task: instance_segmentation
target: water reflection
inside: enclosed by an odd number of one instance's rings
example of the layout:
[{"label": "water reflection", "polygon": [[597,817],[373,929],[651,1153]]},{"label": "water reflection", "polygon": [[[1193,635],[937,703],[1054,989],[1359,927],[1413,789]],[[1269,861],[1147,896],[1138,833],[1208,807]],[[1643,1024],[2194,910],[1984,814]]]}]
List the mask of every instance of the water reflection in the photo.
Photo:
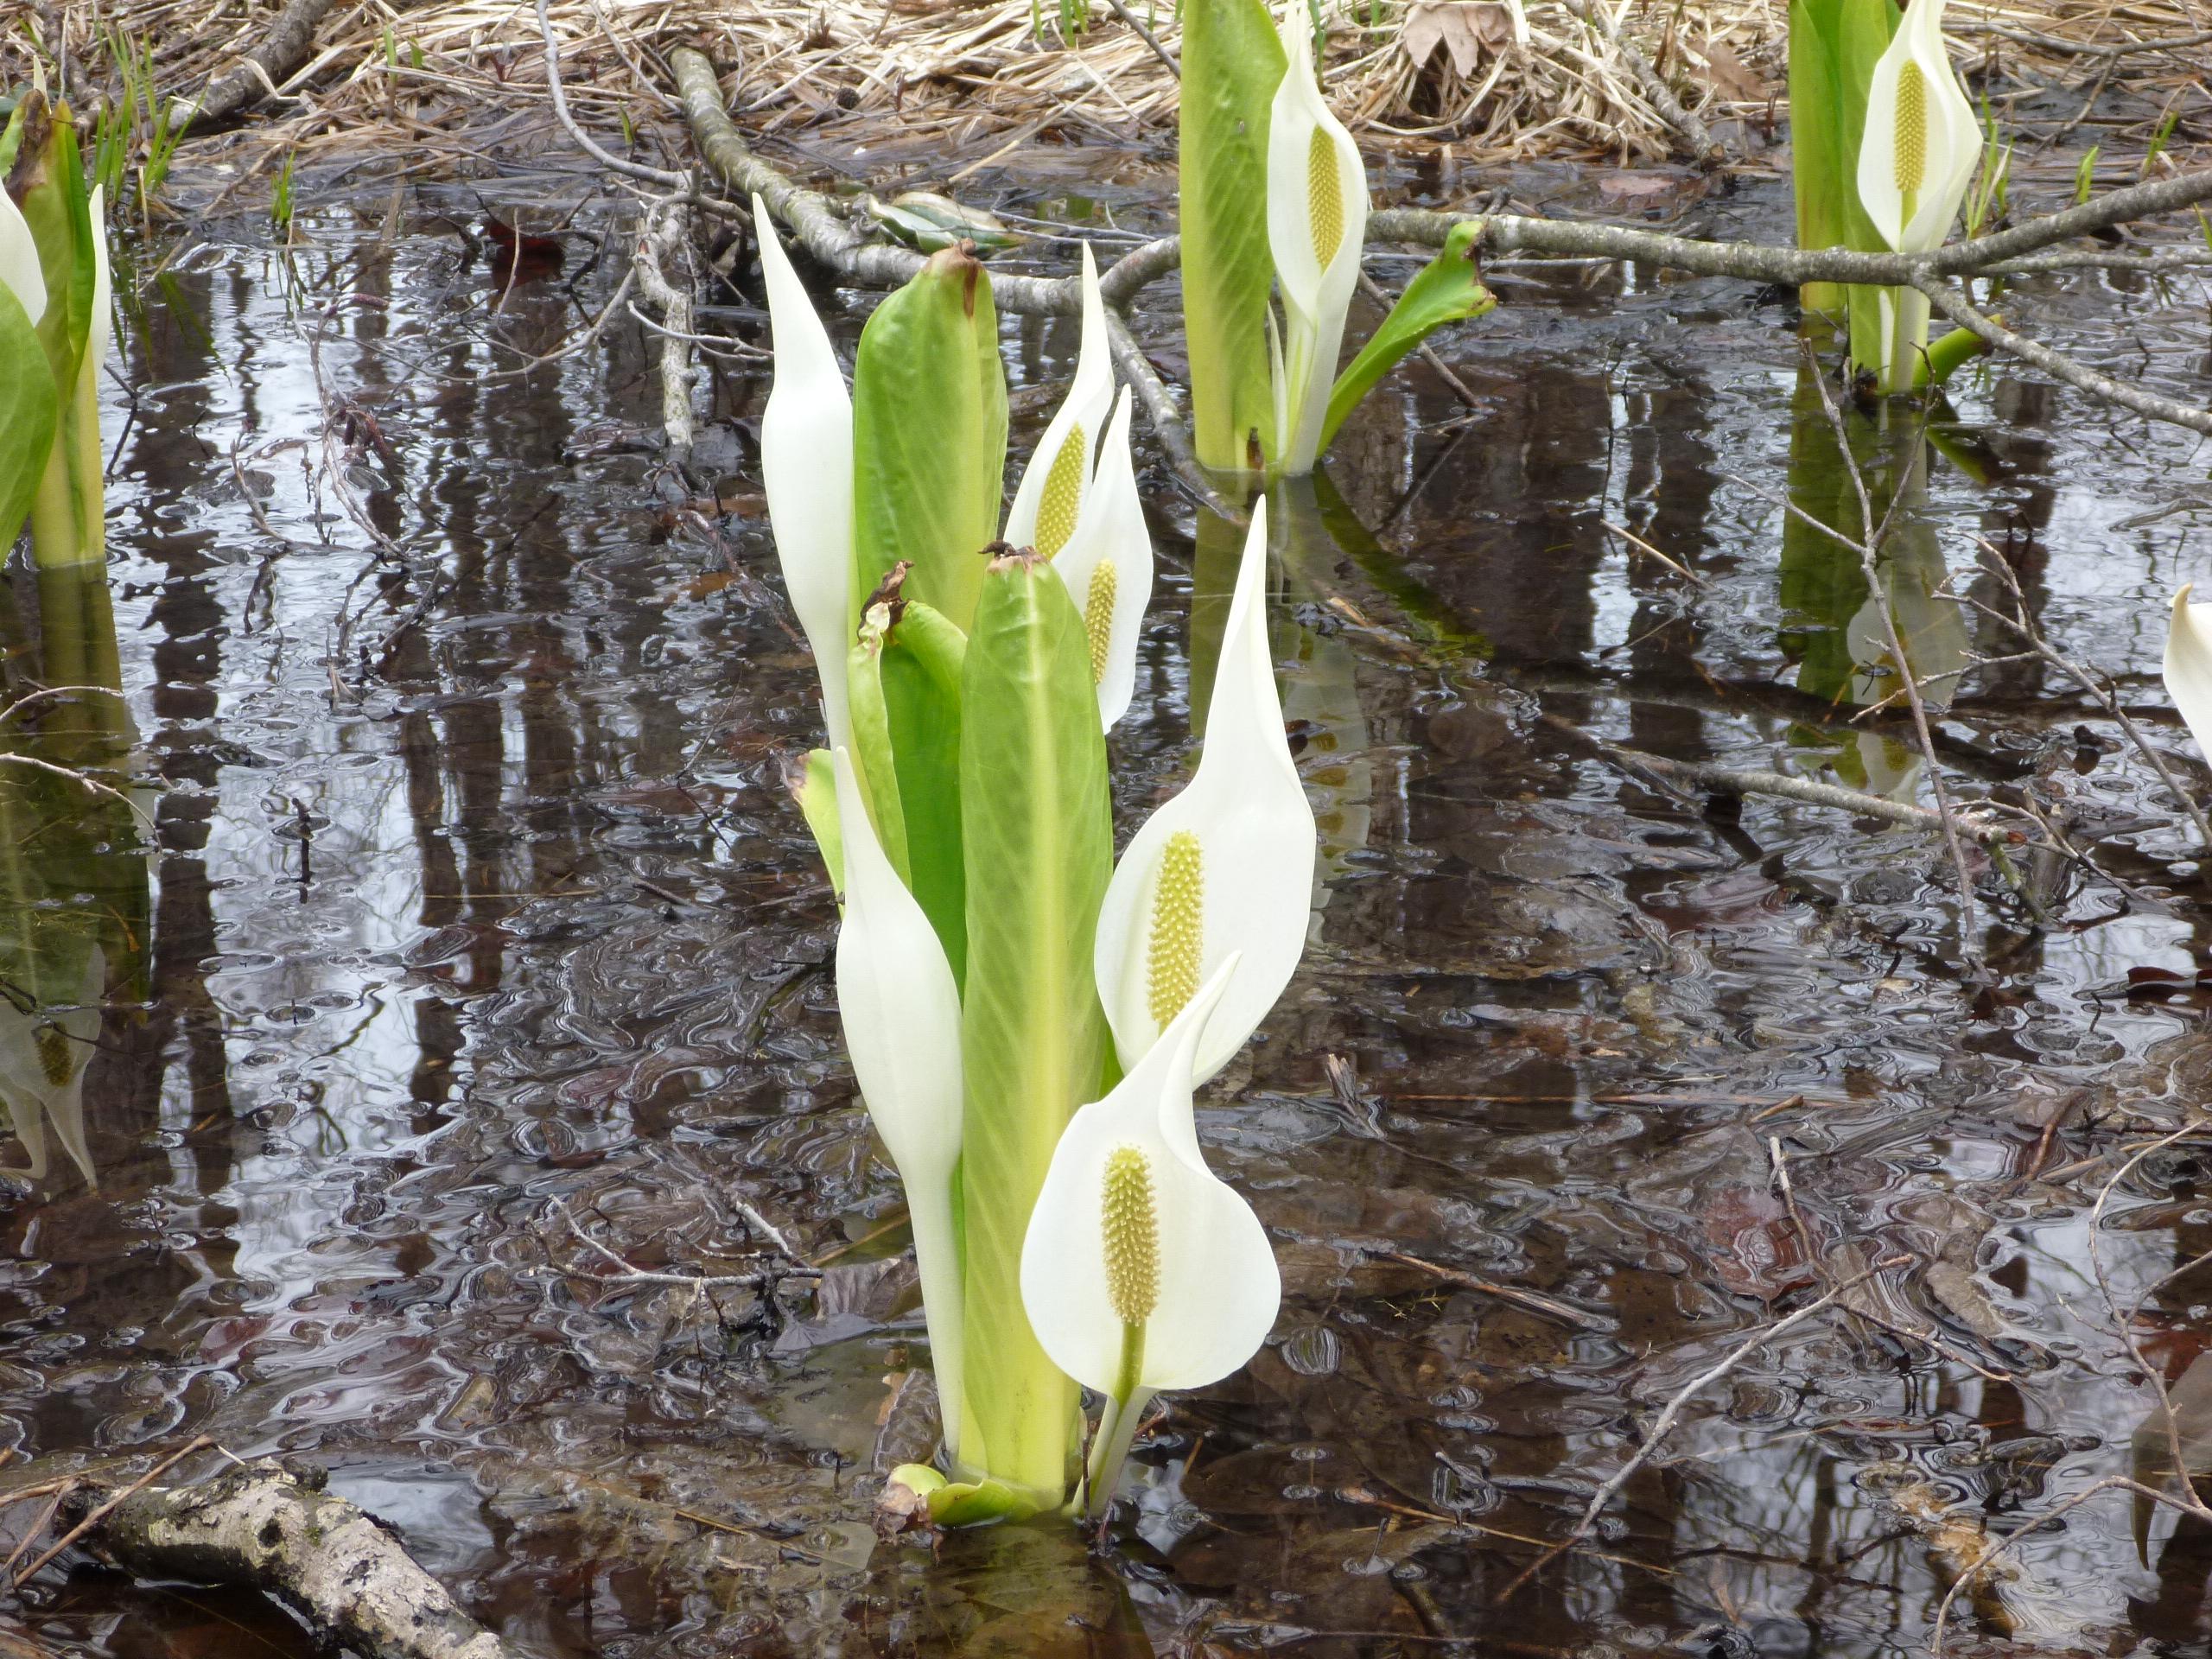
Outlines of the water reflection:
[{"label": "water reflection", "polygon": [[115,626],[103,569],[37,571],[34,605],[5,613],[6,702],[0,716],[0,1095],[34,1180],[51,1178],[50,1137],[90,1186],[99,1185],[86,1119],[86,1077],[102,1046],[105,1008],[144,999],[150,909],[145,792],[132,781],[134,733],[124,702]]},{"label": "water reflection", "polygon": [[[1784,519],[1779,569],[1780,596],[1785,614],[1781,650],[1797,663],[1797,689],[1839,707],[1862,709],[1902,706],[1906,672],[1917,679],[1923,704],[1933,715],[1949,709],[1970,662],[1970,641],[1962,605],[1952,594],[1942,537],[1929,508],[1928,478],[1931,448],[1922,417],[1890,400],[1868,410],[1848,403],[1833,416],[1819,380],[1825,369],[1808,356],[1792,401],[1787,494],[1793,511]],[[1916,745],[1893,724],[1887,729],[1816,733],[1800,726],[1796,739],[1852,787],[1894,799],[1910,800],[1919,791],[1923,761]],[[1872,591],[1859,549],[1878,536],[1881,594]],[[1892,626],[1906,660],[1897,663],[1889,640]]]}]

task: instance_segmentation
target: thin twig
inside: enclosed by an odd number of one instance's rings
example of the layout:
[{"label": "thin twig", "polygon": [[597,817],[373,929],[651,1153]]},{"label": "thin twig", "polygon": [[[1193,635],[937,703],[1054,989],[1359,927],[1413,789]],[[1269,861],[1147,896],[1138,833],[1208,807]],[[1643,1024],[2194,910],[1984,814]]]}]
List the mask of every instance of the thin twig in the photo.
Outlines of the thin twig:
[{"label": "thin twig", "polygon": [[1179,81],[1181,74],[1179,59],[1164,47],[1152,30],[1131,12],[1122,0],[1108,0],[1109,6],[1122,22],[1140,36],[1169,73]]},{"label": "thin twig", "polygon": [[1386,1250],[1376,1253],[1387,1259],[1412,1267],[1452,1284],[1521,1305],[1546,1316],[1590,1332],[1610,1332],[1616,1328],[1612,1321],[1538,1294],[1492,1281],[1402,1252]]},{"label": "thin twig", "polygon": [[[1915,730],[1927,766],[1943,837],[1955,874],[1960,906],[1959,927],[1961,953],[1970,963],[1980,960],[1975,938],[1974,883],[1967,863],[1916,673],[1906,652],[1878,564],[1880,544],[1905,495],[1902,486],[1894,491],[1881,521],[1876,521],[1863,474],[1852,448],[1845,421],[1816,359],[1813,360],[1811,377],[1859,504],[1863,539],[1854,546],[1882,626],[1885,640],[1910,703]],[[1820,525],[1827,534],[1847,546],[1853,545],[1831,526]],[[1912,440],[1916,453],[1925,438],[1916,431]]]},{"label": "thin twig", "polygon": [[183,1459],[215,1444],[211,1437],[203,1435],[196,1437],[180,1450],[169,1455],[124,1488],[119,1490],[81,1519],[41,1556],[22,1569],[11,1581],[11,1589],[18,1590],[130,1496],[146,1487]]},{"label": "thin twig", "polygon": [[2110,715],[2190,816],[2203,848],[2212,851],[2212,823],[2192,794],[2174,774],[2164,757],[2150,742],[2118,700],[2111,688],[2099,683],[2082,664],[2053,648],[2035,621],[2012,569],[1999,550],[1985,537],[1977,537],[1985,568],[1993,570],[2005,585],[2014,602],[2012,614],[2007,615],[1967,595],[1959,601],[2019,634],[2030,645],[2030,654],[2066,672]]}]

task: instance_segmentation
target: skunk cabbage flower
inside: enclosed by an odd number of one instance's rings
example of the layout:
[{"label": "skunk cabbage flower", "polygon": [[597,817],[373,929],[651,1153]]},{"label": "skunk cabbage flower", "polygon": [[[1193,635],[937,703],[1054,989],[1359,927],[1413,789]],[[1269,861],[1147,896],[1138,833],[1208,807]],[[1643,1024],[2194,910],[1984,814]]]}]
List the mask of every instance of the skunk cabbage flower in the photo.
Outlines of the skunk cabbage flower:
[{"label": "skunk cabbage flower", "polygon": [[112,330],[111,269],[105,209],[105,181],[95,184],[89,196],[88,213],[94,259],[95,281],[86,339],[79,372],[80,381],[91,382],[96,389],[109,353]]},{"label": "skunk cabbage flower", "polygon": [[1063,1371],[1128,1408],[1135,1396],[1210,1384],[1250,1358],[1273,1326],[1281,1298],[1281,1279],[1265,1231],[1246,1201],[1206,1168],[1194,1128],[1192,1065],[1202,1029],[1237,969],[1231,952],[1139,1064],[1104,1098],[1081,1108],[1060,1136],[1027,1232],[1020,1263],[1023,1302],[1039,1344]]},{"label": "skunk cabbage flower", "polygon": [[89,953],[76,1004],[67,1008],[24,1007],[11,995],[0,995],[0,1100],[29,1158],[29,1174],[43,1179],[48,1171],[47,1128],[48,1122],[91,1185],[97,1189],[97,1179],[85,1131],[82,1092],[86,1071],[100,1030],[105,982],[105,954],[95,945]]},{"label": "skunk cabbage flower", "polygon": [[[1952,227],[1982,152],[1982,136],[1970,101],[1950,64],[1941,28],[1944,0],[1913,0],[1897,33],[1874,67],[1858,162],[1857,187],[1868,219],[1894,251],[1923,254],[1941,246]],[[1929,302],[1917,289],[1884,289],[1880,295],[1885,327],[1881,365],[1886,390],[1908,390],[1928,335]]]},{"label": "skunk cabbage flower", "polygon": [[1274,1006],[1300,958],[1310,908],[1316,840],[1314,819],[1289,751],[1268,645],[1264,585],[1267,556],[1265,499],[1255,502],[1212,689],[1202,755],[1192,780],[1138,830],[1113,872],[1098,917],[1094,959],[1096,985],[1124,1068],[1133,1070],[1225,961],[1239,960],[1197,1043],[1194,1077],[1202,1083],[1217,1073]]},{"label": "skunk cabbage flower", "polygon": [[44,315],[47,294],[42,268],[35,238],[19,207],[3,189],[0,189],[0,285],[11,292],[22,308],[29,322],[35,326]]},{"label": "skunk cabbage flower", "polygon": [[1077,537],[1052,561],[1084,620],[1103,728],[1109,730],[1126,711],[1134,694],[1137,644],[1154,579],[1154,555],[1135,478],[1129,441],[1131,393],[1124,388],[1116,402]]},{"label": "skunk cabbage flower", "polygon": [[763,200],[753,197],[756,238],[770,314],[774,357],[772,386],[760,421],[761,465],[770,518],[787,591],[816,660],[830,747],[850,741],[847,677],[854,514],[852,404],[829,337],[776,235]]},{"label": "skunk cabbage flower", "polygon": [[2202,754],[2212,760],[2212,604],[2190,601],[2194,584],[2184,584],[2174,596],[2162,674],[2172,702],[2190,728]]},{"label": "skunk cabbage flower", "polygon": [[1369,204],[1363,168],[1355,142],[1325,103],[1314,73],[1311,16],[1306,0],[1289,0],[1280,28],[1287,65],[1269,112],[1267,205],[1269,245],[1284,304],[1285,321],[1274,385],[1280,470],[1291,476],[1312,473],[1318,456],[1351,296],[1358,277]]},{"label": "skunk cabbage flower", "polygon": [[1074,539],[1093,499],[1098,442],[1115,399],[1107,327],[1090,243],[1082,244],[1082,319],[1076,370],[1069,392],[1046,429],[1019,483],[1002,537],[1016,547],[1030,546],[1047,560],[1055,559]]},{"label": "skunk cabbage flower", "polygon": [[1858,164],[1858,188],[1868,216],[1892,249],[1905,252],[1929,251],[1941,245],[1953,225],[1984,146],[1973,107],[1949,61],[1941,27],[1944,0],[1913,0],[1897,34],[1877,63],[1869,90],[1867,116]]},{"label": "skunk cabbage flower", "polygon": [[836,973],[841,1024],[865,1104],[906,1188],[949,1449],[956,1455],[962,1386],[962,1276],[952,1217],[951,1181],[961,1148],[963,1091],[960,1004],[950,964],[928,918],[893,870],[870,822],[849,751],[840,747],[833,756],[842,854],[844,913],[836,946]]}]

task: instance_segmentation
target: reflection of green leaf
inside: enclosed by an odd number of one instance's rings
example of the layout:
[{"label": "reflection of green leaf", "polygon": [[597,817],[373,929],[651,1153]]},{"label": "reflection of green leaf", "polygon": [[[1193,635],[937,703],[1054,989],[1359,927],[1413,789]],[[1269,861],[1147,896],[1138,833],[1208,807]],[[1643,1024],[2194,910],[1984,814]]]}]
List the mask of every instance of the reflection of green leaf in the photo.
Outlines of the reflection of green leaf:
[{"label": "reflection of green leaf", "polygon": [[1364,576],[1395,605],[1416,630],[1421,643],[1447,657],[1487,661],[1496,649],[1486,637],[1469,626],[1451,604],[1406,572],[1402,562],[1368,530],[1325,474],[1315,474],[1314,487],[1319,514],[1337,547],[1356,564]]},{"label": "reflection of green leaf", "polygon": [[1376,333],[1337,379],[1331,394],[1322,432],[1321,447],[1325,451],[1343,422],[1374,386],[1435,329],[1448,323],[1482,316],[1496,307],[1495,296],[1481,283],[1472,251],[1480,227],[1474,220],[1453,226],[1442,251],[1408,283]]}]

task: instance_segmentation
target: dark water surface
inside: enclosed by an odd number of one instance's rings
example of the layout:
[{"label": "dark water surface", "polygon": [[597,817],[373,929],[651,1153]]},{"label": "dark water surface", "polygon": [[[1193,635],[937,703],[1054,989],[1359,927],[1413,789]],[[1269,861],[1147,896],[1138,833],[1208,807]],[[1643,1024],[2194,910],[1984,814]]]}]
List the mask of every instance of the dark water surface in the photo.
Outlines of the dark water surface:
[{"label": "dark water surface", "polygon": [[[110,524],[122,666],[159,839],[140,958],[118,963],[85,1097],[95,1192],[64,1155],[0,1198],[0,1440],[29,1458],[111,1458],[212,1435],[232,1452],[308,1455],[527,1653],[635,1656],[944,1652],[1879,1656],[1923,1652],[1936,1603],[1965,1560],[2115,1473],[2154,1401],[2113,1314],[2212,1243],[2204,1165],[2185,1143],[2128,1166],[2094,1226],[2090,1206],[2132,1151],[2200,1111],[2212,1057],[2194,993],[2129,997],[2129,970],[2204,962],[2203,884],[2169,797],[2069,683],[1991,623],[1929,591],[2002,601],[1974,537],[2003,549],[2055,644],[2109,669],[2150,716],[2171,590],[2212,573],[2202,450],[2001,365],[1970,370],[1920,465],[1907,411],[1858,434],[1878,489],[1910,492],[1884,578],[1935,702],[1954,788],[2031,798],[2068,823],[2104,874],[2022,855],[2043,920],[1985,867],[1971,972],[1936,838],[1767,798],[1723,816],[1624,773],[1545,716],[1635,748],[1932,798],[1895,712],[1847,718],[1887,691],[1856,556],[1784,527],[1780,496],[1834,499],[1834,454],[1785,303],[1732,283],[1501,272],[1502,310],[1445,343],[1477,412],[1423,369],[1359,416],[1307,511],[1287,512],[1278,655],[1328,846],[1312,948],[1281,1007],[1201,1108],[1202,1133],[1274,1236],[1287,1281],[1280,1326],[1245,1374],[1168,1405],[1104,1555],[1054,1528],[880,1543],[868,1526],[879,1418],[920,1347],[896,1191],[841,1061],[829,965],[835,911],[781,774],[816,736],[806,657],[779,599],[747,427],[766,387],[758,358],[715,361],[700,497],[659,459],[651,346],[630,321],[532,375],[486,378],[573,338],[612,289],[628,239],[610,219],[579,219],[561,273],[488,269],[450,231],[474,198],[425,189],[314,216],[285,255],[247,218],[196,225],[123,334]],[[2023,1540],[2005,1578],[1957,1602],[1953,1651],[2202,1653],[2212,1536],[2105,1492]],[[56,1650],[123,1656],[307,1654],[296,1627],[251,1597],[137,1586],[69,1556],[8,1616]],[[1163,578],[1117,755],[1126,829],[1187,753],[1193,591],[1223,591],[1220,540],[1155,476]],[[2042,280],[2005,306],[2100,365],[2202,403],[2207,315],[2199,288],[2121,289],[2091,273]],[[1915,1264],[1793,1328],[1699,1399],[1592,1541],[1500,1602],[1675,1392],[1751,1332],[1891,1255]],[[762,1222],[827,1274],[753,1290],[615,1283],[576,1227],[643,1268],[737,1274],[766,1267]],[[1071,366],[1073,325],[1007,321],[1023,454]],[[2208,1340],[2203,1276],[2159,1287],[2131,1325],[2147,1362],[2177,1377]],[[1697,207],[1719,233],[1779,228],[1765,198]],[[2151,717],[2151,739],[2201,782],[2184,732]],[[1699,587],[1630,549],[1608,520],[1695,570]],[[1058,186],[1012,206],[1080,217]],[[741,297],[709,319],[760,339]]]}]

